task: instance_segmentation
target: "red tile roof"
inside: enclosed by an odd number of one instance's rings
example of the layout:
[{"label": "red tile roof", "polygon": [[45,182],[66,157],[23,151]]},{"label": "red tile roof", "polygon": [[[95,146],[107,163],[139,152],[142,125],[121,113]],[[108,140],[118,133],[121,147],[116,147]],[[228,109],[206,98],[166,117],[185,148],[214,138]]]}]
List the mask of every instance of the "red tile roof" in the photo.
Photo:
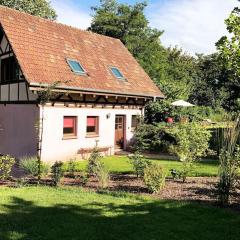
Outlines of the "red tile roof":
[{"label": "red tile roof", "polygon": [[[34,83],[49,84],[58,81],[63,82],[65,87],[81,90],[111,93],[119,93],[129,95],[134,95],[164,97],[161,92],[121,42],[120,40],[81,30],[68,26],[47,20],[4,7],[0,7],[0,23],[10,43],[26,79],[32,86]],[[66,61],[67,58],[78,60],[89,75],[84,76],[78,75],[72,72]],[[120,69],[128,81],[123,81],[115,78],[110,71],[110,66],[114,66]]]}]

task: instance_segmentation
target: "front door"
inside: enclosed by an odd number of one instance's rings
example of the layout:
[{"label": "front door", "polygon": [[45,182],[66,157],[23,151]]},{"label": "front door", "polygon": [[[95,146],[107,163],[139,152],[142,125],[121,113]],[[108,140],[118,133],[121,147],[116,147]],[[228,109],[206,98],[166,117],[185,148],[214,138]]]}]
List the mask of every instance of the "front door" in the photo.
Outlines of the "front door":
[{"label": "front door", "polygon": [[123,149],[124,147],[124,137],[125,121],[125,117],[121,115],[116,115],[115,120],[115,146],[116,148],[120,148]]}]

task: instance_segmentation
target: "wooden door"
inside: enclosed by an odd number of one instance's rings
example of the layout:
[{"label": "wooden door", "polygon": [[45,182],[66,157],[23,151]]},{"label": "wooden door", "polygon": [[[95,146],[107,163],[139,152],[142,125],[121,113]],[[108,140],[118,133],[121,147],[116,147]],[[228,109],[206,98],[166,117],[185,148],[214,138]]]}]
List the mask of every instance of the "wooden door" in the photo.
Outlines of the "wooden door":
[{"label": "wooden door", "polygon": [[124,116],[116,115],[115,120],[115,147],[123,149],[124,147],[124,136],[125,124],[125,120]]}]

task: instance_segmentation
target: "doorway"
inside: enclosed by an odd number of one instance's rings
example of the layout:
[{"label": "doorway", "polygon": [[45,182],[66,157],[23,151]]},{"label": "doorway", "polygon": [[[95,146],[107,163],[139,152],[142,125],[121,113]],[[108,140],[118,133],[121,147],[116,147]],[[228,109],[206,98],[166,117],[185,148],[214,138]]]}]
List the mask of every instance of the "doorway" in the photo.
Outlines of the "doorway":
[{"label": "doorway", "polygon": [[120,149],[124,149],[125,137],[125,116],[123,115],[116,115],[115,120],[115,148]]}]

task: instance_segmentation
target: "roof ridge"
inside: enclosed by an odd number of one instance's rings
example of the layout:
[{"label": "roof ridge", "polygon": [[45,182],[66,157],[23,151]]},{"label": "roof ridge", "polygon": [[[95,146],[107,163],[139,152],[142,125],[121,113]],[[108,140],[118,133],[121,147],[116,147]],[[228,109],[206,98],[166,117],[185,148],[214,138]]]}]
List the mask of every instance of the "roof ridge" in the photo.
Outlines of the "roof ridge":
[{"label": "roof ridge", "polygon": [[0,9],[3,8],[7,9],[9,11],[13,11],[18,13],[19,14],[27,15],[34,18],[48,22],[53,23],[51,24],[61,25],[68,28],[79,31],[84,32],[95,35],[106,38],[108,38],[122,42],[121,41],[121,40],[117,38],[112,37],[97,33],[87,30],[82,29],[69,25],[63,23],[48,19],[38,16],[33,15],[29,13],[12,8],[7,7],[3,5],[0,5]]}]

